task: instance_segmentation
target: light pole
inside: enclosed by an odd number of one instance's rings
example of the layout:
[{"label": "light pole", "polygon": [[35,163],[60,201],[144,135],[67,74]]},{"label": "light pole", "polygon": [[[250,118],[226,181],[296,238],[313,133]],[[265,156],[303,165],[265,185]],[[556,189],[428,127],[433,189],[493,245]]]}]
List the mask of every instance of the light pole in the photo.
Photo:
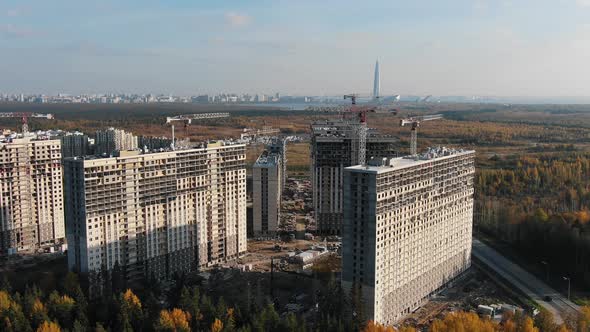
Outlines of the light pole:
[{"label": "light pole", "polygon": [[568,300],[570,300],[571,288],[571,279],[569,277],[565,277],[565,276],[562,278],[568,282]]},{"label": "light pole", "polygon": [[540,263],[544,265],[546,270],[546,279],[548,283],[549,281],[549,263],[546,261],[541,261]]}]

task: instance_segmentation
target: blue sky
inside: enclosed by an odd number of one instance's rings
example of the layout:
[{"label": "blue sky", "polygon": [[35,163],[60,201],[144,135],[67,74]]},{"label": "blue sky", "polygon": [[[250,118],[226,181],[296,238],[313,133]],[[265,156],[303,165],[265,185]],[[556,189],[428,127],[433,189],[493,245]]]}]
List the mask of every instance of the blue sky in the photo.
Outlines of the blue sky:
[{"label": "blue sky", "polygon": [[67,93],[122,92],[188,94],[224,92],[315,94],[367,93],[371,90],[374,61],[379,58],[381,67],[382,91],[390,94],[524,96],[590,96],[590,0],[500,0],[328,1],[256,1],[50,0],[0,0],[0,92]]}]

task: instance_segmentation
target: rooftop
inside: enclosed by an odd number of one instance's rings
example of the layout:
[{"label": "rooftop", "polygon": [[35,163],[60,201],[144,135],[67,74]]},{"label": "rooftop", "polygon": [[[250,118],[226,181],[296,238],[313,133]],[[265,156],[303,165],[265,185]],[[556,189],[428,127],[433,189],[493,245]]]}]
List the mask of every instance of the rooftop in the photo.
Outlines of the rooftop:
[{"label": "rooftop", "polygon": [[425,152],[412,156],[408,156],[393,158],[373,158],[365,165],[359,165],[348,167],[345,169],[354,171],[374,173],[381,173],[406,168],[423,164],[436,160],[441,160],[449,158],[453,156],[466,155],[475,153],[475,150],[456,149],[444,147],[429,147]]},{"label": "rooftop", "polygon": [[280,159],[280,154],[276,153],[272,153],[267,151],[263,151],[263,152],[256,161],[254,165],[254,167],[263,167],[274,166],[278,164]]}]

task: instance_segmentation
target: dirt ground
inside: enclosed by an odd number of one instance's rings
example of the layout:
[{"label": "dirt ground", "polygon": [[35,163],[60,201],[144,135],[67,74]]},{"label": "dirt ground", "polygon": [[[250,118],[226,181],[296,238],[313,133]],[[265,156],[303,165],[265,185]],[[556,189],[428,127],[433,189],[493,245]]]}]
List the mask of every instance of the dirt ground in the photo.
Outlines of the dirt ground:
[{"label": "dirt ground", "polygon": [[401,321],[399,325],[413,326],[420,330],[424,329],[430,325],[434,319],[442,319],[446,314],[456,311],[475,311],[478,305],[503,304],[505,303],[515,305],[519,304],[490,279],[480,271],[473,266],[459,278],[453,281],[450,287],[442,291],[436,296],[432,298],[425,304]]}]

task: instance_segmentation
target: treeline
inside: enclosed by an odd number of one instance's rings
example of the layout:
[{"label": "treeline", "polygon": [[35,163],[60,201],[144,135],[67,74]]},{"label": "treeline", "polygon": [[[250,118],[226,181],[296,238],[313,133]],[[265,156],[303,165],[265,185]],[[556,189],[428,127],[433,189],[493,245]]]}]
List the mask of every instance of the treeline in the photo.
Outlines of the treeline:
[{"label": "treeline", "polygon": [[538,157],[523,157],[511,159],[498,159],[494,162],[502,168],[479,169],[476,180],[476,226],[494,236],[508,243],[533,263],[548,262],[552,271],[560,271],[579,284],[590,285],[590,187],[590,155],[574,153],[554,155],[542,155]]},{"label": "treeline", "polygon": [[[189,278],[184,275],[174,277],[172,281],[162,284],[152,277],[143,281],[144,285],[135,285],[133,290],[129,288],[119,269],[114,269],[112,273],[107,273],[99,285],[93,284],[88,288],[92,296],[86,291],[85,280],[80,281],[75,273],[69,272],[55,290],[44,291],[35,285],[27,285],[22,292],[14,291],[6,276],[0,286],[0,331],[70,331],[74,332],[107,331],[214,331],[219,332],[246,331],[278,331],[282,332],[317,331],[360,331],[365,325],[365,316],[361,307],[359,293],[346,295],[337,282],[331,280],[328,285],[314,292],[317,305],[304,316],[286,312],[280,313],[278,300],[262,295],[260,290],[254,291],[249,288],[242,289],[239,294],[232,294],[233,301],[229,303],[211,293],[209,287],[203,287],[199,278]],[[208,280],[217,284],[224,280]]]},{"label": "treeline", "polygon": [[[0,286],[0,331],[15,332],[57,332],[62,331],[83,332],[130,331],[211,331],[215,332],[250,331],[262,332],[266,331],[289,332],[319,331],[324,332],[371,331],[383,331],[416,332],[414,327],[401,327],[396,330],[366,320],[358,295],[354,290],[348,297],[336,282],[332,281],[326,289],[319,291],[317,307],[304,314],[278,313],[276,302],[268,300],[260,306],[247,289],[240,295],[245,300],[227,304],[223,297],[213,298],[197,284],[189,285],[184,277],[177,277],[168,291],[163,291],[160,284],[151,280],[149,289],[136,292],[130,289],[120,290],[124,285],[116,276],[112,278],[101,296],[89,299],[81,287],[76,274],[68,273],[57,290],[52,290],[48,295],[35,285],[27,286],[22,294],[13,290],[5,277]],[[497,324],[471,313],[451,313],[441,320],[435,320],[428,330],[434,332],[469,331],[546,332],[588,331],[590,324],[590,307],[583,307],[581,315],[566,317],[564,324],[558,326],[549,312],[543,311],[533,319],[522,313],[504,316],[501,323]]]},{"label": "treeline", "polygon": [[[590,328],[590,307],[583,307],[582,312],[578,315],[574,315],[566,318],[564,324],[556,324],[554,318],[550,312],[543,310],[533,318],[521,312],[504,314],[501,321],[497,323],[487,318],[483,318],[472,312],[452,312],[448,314],[442,319],[435,319],[428,328],[429,332],[456,332],[460,331],[495,332],[587,332]],[[416,332],[417,329],[410,327],[403,327],[396,329],[371,322],[370,320],[362,332]]]}]

